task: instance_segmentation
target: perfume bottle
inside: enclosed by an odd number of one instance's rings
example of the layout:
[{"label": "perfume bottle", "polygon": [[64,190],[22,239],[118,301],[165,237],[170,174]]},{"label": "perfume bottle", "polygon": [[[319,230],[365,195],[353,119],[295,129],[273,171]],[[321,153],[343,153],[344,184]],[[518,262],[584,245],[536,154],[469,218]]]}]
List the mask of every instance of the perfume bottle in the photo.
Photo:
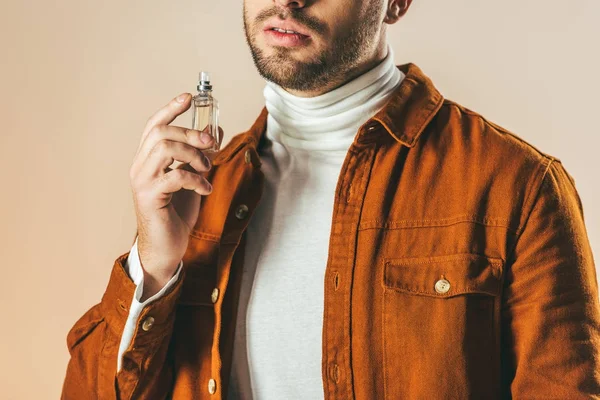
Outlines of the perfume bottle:
[{"label": "perfume bottle", "polygon": [[192,99],[193,118],[192,121],[192,129],[202,131],[210,134],[214,138],[213,145],[208,149],[202,151],[211,153],[220,151],[222,139],[222,135],[218,128],[218,101],[212,95],[212,87],[209,74],[206,72],[200,72],[199,79],[197,86],[198,93]]}]

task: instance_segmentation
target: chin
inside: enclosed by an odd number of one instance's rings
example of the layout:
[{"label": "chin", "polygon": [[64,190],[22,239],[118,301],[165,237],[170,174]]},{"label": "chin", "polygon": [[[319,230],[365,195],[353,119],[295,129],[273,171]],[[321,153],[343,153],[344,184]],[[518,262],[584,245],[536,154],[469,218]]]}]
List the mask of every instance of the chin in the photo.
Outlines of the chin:
[{"label": "chin", "polygon": [[284,64],[288,68],[297,67],[295,68],[300,68],[304,65],[319,63],[321,59],[321,53],[314,48],[304,47],[306,48],[292,48],[266,45],[260,49],[262,56],[270,62]]}]

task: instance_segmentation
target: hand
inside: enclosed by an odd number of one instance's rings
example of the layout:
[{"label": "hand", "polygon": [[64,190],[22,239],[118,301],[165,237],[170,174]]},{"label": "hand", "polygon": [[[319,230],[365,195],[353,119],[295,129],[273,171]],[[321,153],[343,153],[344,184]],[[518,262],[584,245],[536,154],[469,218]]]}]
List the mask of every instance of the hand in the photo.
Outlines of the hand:
[{"label": "hand", "polygon": [[[202,195],[211,194],[212,187],[202,174],[211,168],[211,162],[202,150],[210,148],[214,140],[211,135],[195,130],[169,125],[177,116],[185,112],[190,106],[191,94],[185,93],[182,102],[174,99],[150,117],[143,132],[139,146],[130,170],[130,178],[137,220],[138,238],[138,250],[144,274],[144,286],[142,300],[149,298],[157,292],[171,279],[188,246],[189,235],[197,219]],[[170,168],[174,161],[182,164]]]}]

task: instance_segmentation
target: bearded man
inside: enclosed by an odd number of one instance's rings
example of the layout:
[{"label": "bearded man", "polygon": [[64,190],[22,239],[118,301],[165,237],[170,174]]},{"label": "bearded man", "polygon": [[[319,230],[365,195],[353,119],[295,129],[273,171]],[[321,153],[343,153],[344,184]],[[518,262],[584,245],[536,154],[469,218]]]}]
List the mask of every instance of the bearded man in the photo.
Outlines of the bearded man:
[{"label": "bearded man", "polygon": [[[265,78],[265,106],[250,129],[234,136],[215,157],[204,153],[216,139],[199,131],[168,125],[190,107],[190,94],[184,93],[149,118],[130,172],[138,232],[131,250],[116,259],[104,297],[77,321],[66,338],[71,356],[63,388],[64,399],[482,399],[537,398],[569,399],[600,398],[600,310],[596,272],[577,189],[560,161],[469,109],[443,97],[431,81],[414,63],[395,65],[393,50],[386,40],[386,29],[407,13],[411,0],[244,0],[244,25],[247,41],[259,74]],[[181,166],[169,168],[175,159]]]}]

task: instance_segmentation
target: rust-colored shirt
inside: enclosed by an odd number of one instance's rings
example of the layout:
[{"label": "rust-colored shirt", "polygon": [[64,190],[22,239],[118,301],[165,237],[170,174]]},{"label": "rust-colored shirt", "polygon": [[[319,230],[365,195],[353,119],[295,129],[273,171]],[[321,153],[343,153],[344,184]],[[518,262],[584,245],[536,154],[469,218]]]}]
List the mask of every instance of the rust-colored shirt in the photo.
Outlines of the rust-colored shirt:
[{"label": "rust-colored shirt", "polygon": [[[513,398],[600,399],[600,305],[596,272],[584,221],[583,208],[572,177],[557,158],[547,154],[476,113],[444,98],[417,66],[411,63],[398,66],[407,76],[386,105],[360,128],[342,166],[336,190],[325,277],[321,372],[325,399],[504,399]],[[121,371],[116,372],[118,346],[135,286],[122,267],[129,253],[117,257],[103,298],[77,321],[67,335],[70,358],[63,387],[63,399],[225,399],[231,365],[232,347],[248,222],[262,195],[263,179],[257,149],[263,137],[267,113],[265,108],[249,131],[234,136],[212,163],[208,176],[214,191],[203,199],[184,259],[183,277],[167,294],[143,309],[131,343],[123,356]]]}]

